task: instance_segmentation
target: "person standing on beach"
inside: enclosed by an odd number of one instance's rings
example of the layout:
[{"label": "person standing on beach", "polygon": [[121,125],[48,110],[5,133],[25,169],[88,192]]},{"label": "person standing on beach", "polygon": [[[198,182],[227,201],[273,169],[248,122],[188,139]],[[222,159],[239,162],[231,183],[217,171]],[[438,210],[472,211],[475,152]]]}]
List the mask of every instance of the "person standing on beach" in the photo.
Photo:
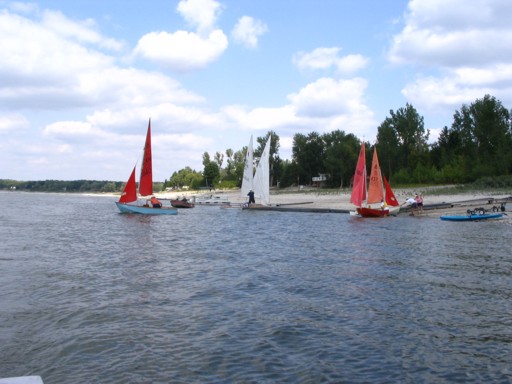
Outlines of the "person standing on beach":
[{"label": "person standing on beach", "polygon": [[253,189],[252,191],[251,189],[247,195],[249,196],[249,200],[248,204],[250,205],[251,203],[255,203],[254,193]]},{"label": "person standing on beach", "polygon": [[408,204],[411,208],[411,214],[414,215],[414,212],[417,207],[417,203],[415,198],[410,197],[401,205]]},{"label": "person standing on beach", "polygon": [[423,213],[423,198],[421,193],[416,195],[415,200],[417,205],[418,211],[419,213]]}]

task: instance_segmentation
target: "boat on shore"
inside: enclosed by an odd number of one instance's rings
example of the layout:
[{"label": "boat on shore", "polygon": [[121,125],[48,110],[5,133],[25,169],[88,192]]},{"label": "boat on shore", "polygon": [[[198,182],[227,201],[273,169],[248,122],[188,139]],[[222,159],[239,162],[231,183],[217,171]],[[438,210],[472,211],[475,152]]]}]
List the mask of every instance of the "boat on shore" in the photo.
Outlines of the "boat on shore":
[{"label": "boat on shore", "polygon": [[366,154],[365,156],[365,144],[363,141],[361,148],[353,181],[353,187],[350,202],[356,206],[356,211],[351,214],[363,217],[382,217],[392,215],[397,215],[400,209],[400,206],[389,183],[381,171],[376,148],[374,147],[370,177],[367,190]]},{"label": "boat on shore", "polygon": [[177,208],[194,208],[195,206],[196,205],[192,202],[191,202],[185,198],[181,199],[171,199],[170,202],[171,206]]},{"label": "boat on shore", "polygon": [[[252,180],[252,188],[248,187],[253,191],[255,197],[258,199],[256,203],[250,203],[242,205],[242,209],[250,209],[270,206],[270,174],[269,170],[270,166],[269,161],[270,157],[271,135],[269,135]],[[252,173],[252,166],[247,167],[247,158],[246,161],[246,169],[249,169]]]},{"label": "boat on shore", "polygon": [[487,213],[483,210],[471,210],[465,215],[443,215],[439,218],[444,221],[475,221],[492,220],[501,219],[506,214],[499,212]]},{"label": "boat on shore", "polygon": [[226,196],[216,195],[212,194],[210,195],[200,195],[192,196],[191,198],[193,203],[196,205],[217,206],[230,203],[229,198]]}]

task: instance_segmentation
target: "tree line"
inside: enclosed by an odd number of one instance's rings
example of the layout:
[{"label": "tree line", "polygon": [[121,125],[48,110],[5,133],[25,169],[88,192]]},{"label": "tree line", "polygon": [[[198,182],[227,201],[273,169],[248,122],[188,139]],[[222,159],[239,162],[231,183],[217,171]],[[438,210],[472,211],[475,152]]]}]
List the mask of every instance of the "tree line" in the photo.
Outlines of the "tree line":
[{"label": "tree line", "polygon": [[[376,144],[382,171],[393,185],[428,184],[452,184],[471,183],[483,178],[490,180],[509,180],[512,173],[512,112],[493,96],[486,95],[468,105],[464,104],[454,114],[450,126],[444,126],[436,142],[428,144],[430,133],[424,126],[424,119],[410,103],[390,113],[377,128]],[[291,160],[284,160],[279,157],[280,139],[276,132],[270,130],[265,136],[257,137],[254,152],[255,163],[262,153],[268,137],[272,136],[270,155],[270,185],[282,188],[297,185],[311,185],[313,177],[326,175],[325,187],[337,188],[350,186],[362,141],[353,134],[348,134],[343,131],[337,130],[326,133],[311,132],[307,134],[294,134]],[[154,190],[189,188],[193,189],[210,188],[236,188],[241,186],[246,150],[247,146],[239,150],[228,149],[223,152],[216,152],[212,157],[207,151],[203,155],[203,168],[201,172],[188,167],[175,172],[163,183],[155,183]],[[14,186],[20,190],[59,192],[120,192],[124,186],[123,182],[81,180],[75,181],[59,181],[55,180],[20,182],[9,180],[0,180],[0,189],[9,189]],[[370,165],[373,145],[365,141],[367,161]]]},{"label": "tree line", "polygon": [[[511,111],[506,108],[494,96],[486,95],[482,99],[478,99],[469,105],[464,104],[454,113],[451,125],[443,128],[436,142],[429,144],[430,131],[425,129],[424,119],[410,103],[396,111],[390,110],[389,116],[378,126],[376,143],[382,170],[390,182],[398,185],[417,184],[448,184],[471,183],[482,178],[492,179],[512,174],[512,130]],[[322,134],[315,132],[293,135],[292,160],[282,160],[279,156],[279,136],[272,131],[257,139],[258,146],[254,149],[255,159],[261,154],[268,137],[272,136],[270,159],[271,186],[311,185],[313,177],[323,175],[327,177],[325,186],[333,188],[350,186],[362,141],[354,135],[337,130]],[[225,153],[217,152],[212,159],[206,151],[203,156],[203,173],[187,168],[174,173],[165,184],[174,187],[187,186],[198,187],[212,183],[217,186],[237,187],[241,185],[245,155],[247,146],[238,151],[227,149]],[[371,164],[372,144],[366,141],[367,164]]]}]

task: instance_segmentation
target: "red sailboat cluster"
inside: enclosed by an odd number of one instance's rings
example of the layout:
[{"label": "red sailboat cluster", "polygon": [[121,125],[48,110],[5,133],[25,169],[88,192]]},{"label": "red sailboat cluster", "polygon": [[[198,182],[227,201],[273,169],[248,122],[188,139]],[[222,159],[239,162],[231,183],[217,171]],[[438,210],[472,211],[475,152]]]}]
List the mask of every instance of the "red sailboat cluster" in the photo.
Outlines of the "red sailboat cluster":
[{"label": "red sailboat cluster", "polygon": [[376,146],[374,149],[371,169],[369,181],[367,180],[365,146],[363,141],[360,152],[353,181],[353,187],[351,197],[351,203],[355,205],[357,214],[363,217],[380,217],[399,214],[400,206],[386,178],[382,174],[377,154]]},{"label": "red sailboat cluster", "polygon": [[[119,210],[123,213],[149,214],[154,215],[158,214],[175,215],[177,214],[177,209],[173,207],[166,207],[159,205],[151,206],[147,203],[142,205],[129,203],[138,203],[137,191],[137,187],[135,178],[136,166],[135,166],[127,182],[119,200],[116,204]],[[151,141],[151,119],[148,124],[148,128],[146,138],[144,149],[143,159],[140,176],[139,189],[139,194],[142,196],[153,196],[152,158]]]}]

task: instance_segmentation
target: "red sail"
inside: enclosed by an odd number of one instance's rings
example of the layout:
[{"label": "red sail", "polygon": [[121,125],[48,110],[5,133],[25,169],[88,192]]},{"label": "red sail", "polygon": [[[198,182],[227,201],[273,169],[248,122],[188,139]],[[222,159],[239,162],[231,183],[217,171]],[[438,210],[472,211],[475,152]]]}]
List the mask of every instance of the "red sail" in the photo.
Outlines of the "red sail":
[{"label": "red sail", "polygon": [[360,207],[365,199],[366,201],[366,172],[365,149],[365,145],[363,141],[361,148],[353,180],[353,188],[350,202],[359,207]]},{"label": "red sail", "polygon": [[135,166],[126,184],[119,200],[120,203],[129,203],[137,200],[136,188],[135,173],[136,168]]},{"label": "red sail", "polygon": [[153,193],[152,165],[151,138],[151,122],[149,119],[147,134],[144,149],[143,159],[141,171],[139,189],[139,193],[143,196],[152,195]]},{"label": "red sail", "polygon": [[383,174],[383,180],[385,188],[385,200],[387,205],[392,206],[399,206],[399,203],[396,198],[385,176]]},{"label": "red sail", "polygon": [[372,165],[368,189],[368,204],[379,203],[384,200],[384,196],[382,176],[376,148],[374,147],[373,157],[372,161]]}]

